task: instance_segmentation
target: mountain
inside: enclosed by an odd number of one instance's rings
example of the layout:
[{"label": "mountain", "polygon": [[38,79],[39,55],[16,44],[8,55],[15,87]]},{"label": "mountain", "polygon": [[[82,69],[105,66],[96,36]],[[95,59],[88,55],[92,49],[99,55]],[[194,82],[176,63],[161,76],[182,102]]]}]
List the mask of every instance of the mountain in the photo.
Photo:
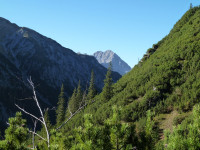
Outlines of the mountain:
[{"label": "mountain", "polygon": [[[41,102],[44,107],[42,108],[56,106],[57,102],[57,99],[61,85],[64,83],[65,93],[68,98],[71,95],[74,88],[78,86],[79,79],[83,88],[85,88],[89,82],[90,78],[90,74],[93,69],[95,76],[96,87],[100,92],[103,86],[103,81],[105,77],[107,70],[97,62],[97,60],[92,56],[78,54],[67,48],[62,47],[60,44],[55,41],[40,34],[35,31],[25,27],[20,27],[3,18],[0,18],[0,90],[0,119],[3,120],[7,119],[8,116],[12,116],[13,112],[17,110],[13,103],[19,103],[22,105],[32,105],[33,101],[29,100],[22,100],[25,98],[32,96],[31,88],[27,82],[27,78],[31,77],[36,87],[37,94]],[[113,81],[116,82],[121,76],[117,73],[113,71]],[[28,108],[34,111],[34,108]]]},{"label": "mountain", "polygon": [[108,50],[104,52],[98,51],[93,54],[94,56],[100,64],[101,64],[106,68],[108,68],[110,62],[112,62],[112,67],[113,71],[115,71],[122,75],[123,75],[130,71],[131,69],[132,68],[117,55],[117,54],[110,50]]},{"label": "mountain", "polygon": [[[98,95],[94,104],[91,105],[83,112],[93,114],[93,120],[97,123],[103,123],[105,119],[109,117],[112,113],[111,106],[116,105],[122,108],[122,113],[121,115],[123,122],[135,123],[137,133],[145,129],[146,111],[150,109],[153,113],[152,119],[155,121],[155,128],[158,136],[156,143],[165,136],[163,134],[164,130],[168,130],[172,131],[174,125],[180,124],[186,119],[186,126],[188,125],[187,118],[191,116],[191,112],[194,105],[200,102],[200,7],[194,7],[187,11],[179,21],[174,26],[170,33],[160,41],[149,48],[144,56],[134,68],[114,84],[114,93],[112,98],[106,102],[101,100],[102,94]],[[183,132],[179,132],[183,135],[188,134]],[[76,117],[75,122],[80,118]],[[69,126],[73,125],[74,121]],[[80,114],[80,117],[84,114]]]}]

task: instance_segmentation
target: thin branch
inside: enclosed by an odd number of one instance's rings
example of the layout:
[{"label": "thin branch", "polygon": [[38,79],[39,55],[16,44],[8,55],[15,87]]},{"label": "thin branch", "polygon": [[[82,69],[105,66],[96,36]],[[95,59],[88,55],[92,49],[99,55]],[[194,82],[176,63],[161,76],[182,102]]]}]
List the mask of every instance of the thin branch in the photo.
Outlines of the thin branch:
[{"label": "thin branch", "polygon": [[21,101],[26,100],[32,100],[32,98],[26,98],[22,99],[16,99]]},{"label": "thin branch", "polygon": [[38,120],[35,120],[34,123],[34,128],[33,133],[34,131],[32,139],[33,146],[33,150],[35,147],[35,133],[34,135],[36,128],[36,127]]},{"label": "thin branch", "polygon": [[29,115],[41,122],[43,124],[44,124],[43,121],[32,114],[23,109],[19,106],[16,104],[14,105],[20,109],[20,110]]},{"label": "thin branch", "polygon": [[[29,80],[28,78],[28,81],[32,87],[34,97],[33,95],[33,99],[35,100],[40,112],[42,118],[44,118],[43,115],[43,113],[38,102],[36,95],[34,84],[31,79],[31,76]],[[43,121],[44,121],[44,120],[43,119]]]},{"label": "thin branch", "polygon": [[41,138],[42,139],[46,141],[48,141],[40,135],[33,131],[29,130],[29,132],[34,134]]},{"label": "thin branch", "polygon": [[[86,106],[89,104],[87,103],[82,106],[80,107],[79,108],[76,112],[72,114],[70,110],[71,115],[66,121],[57,128],[55,129],[58,130],[63,127],[66,123],[70,121],[74,115],[75,115],[80,111]],[[91,103],[94,103],[96,101],[94,100],[93,99]]]},{"label": "thin branch", "polygon": [[50,139],[49,134],[49,132],[47,128],[46,121],[45,121],[43,113],[40,106],[37,98],[34,84],[31,79],[31,76],[30,79],[27,79],[32,88],[33,94],[33,98],[35,101],[39,110],[43,121],[42,121],[44,125],[46,132],[47,136],[47,140],[48,146],[49,148],[49,141],[50,143],[49,137]]},{"label": "thin branch", "polygon": [[58,130],[62,127],[68,122],[71,120],[74,115],[75,115],[86,106],[88,105],[86,104],[80,107],[79,108],[75,113],[71,114],[71,116],[62,124],[57,128],[55,129]]}]

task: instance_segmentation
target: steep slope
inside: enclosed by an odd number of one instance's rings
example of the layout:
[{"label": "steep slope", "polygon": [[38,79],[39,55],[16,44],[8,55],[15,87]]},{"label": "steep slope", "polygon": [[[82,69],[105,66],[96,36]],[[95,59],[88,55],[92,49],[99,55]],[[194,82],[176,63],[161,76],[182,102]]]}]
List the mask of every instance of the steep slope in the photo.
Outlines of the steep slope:
[{"label": "steep slope", "polygon": [[[10,23],[9,21],[3,18],[0,18],[0,87],[0,116],[6,116],[3,118],[7,118],[7,116],[11,116],[15,110],[14,103],[31,104],[31,101],[18,101],[21,99],[32,96],[30,89],[27,82],[27,79],[30,75],[37,88],[38,95],[44,107],[51,106],[56,106],[58,93],[63,82],[66,96],[70,96],[73,90],[78,85],[79,79],[83,87],[85,88],[90,78],[90,74],[93,69],[95,74],[95,79],[96,85],[99,91],[100,91],[103,86],[103,82],[107,70],[99,64],[95,58],[91,56],[83,55],[79,55],[75,53],[71,50],[63,47],[59,44],[53,40],[46,37],[30,29],[23,27],[19,27],[15,24]],[[117,73],[113,72],[114,81],[117,81],[121,76]]]},{"label": "steep slope", "polygon": [[[101,124],[111,113],[111,106],[116,105],[122,107],[123,111],[122,116],[123,120],[129,122],[138,122],[140,127],[142,128],[142,118],[146,116],[146,111],[150,109],[155,112],[155,116],[164,113],[169,113],[175,111],[189,113],[194,105],[200,101],[200,7],[194,7],[186,12],[182,18],[176,23],[168,35],[156,44],[154,44],[152,48],[148,49],[147,52],[138,64],[128,73],[121,78],[114,86],[114,96],[107,102],[101,101],[101,94],[96,97],[96,102],[83,112],[86,113],[92,113],[96,122]],[[76,121],[79,120],[77,115]],[[170,118],[174,118],[169,116],[168,116]],[[69,126],[73,124],[73,122]]]},{"label": "steep slope", "polygon": [[[115,84],[115,96],[107,103],[117,103],[120,105],[124,106],[124,108],[128,114],[125,115],[127,119],[133,120],[137,119],[144,114],[147,109],[152,108],[158,109],[158,105],[165,106],[170,109],[170,105],[172,107],[188,110],[197,102],[200,100],[199,95],[199,87],[200,47],[200,7],[196,7],[191,9],[176,23],[174,27],[169,34],[169,35],[149,49],[139,64],[133,68],[131,72],[124,76]],[[165,111],[165,109],[161,109],[158,111]],[[137,114],[133,113],[137,111]]]},{"label": "steep slope", "polygon": [[131,69],[132,68],[117,55],[117,54],[110,50],[108,50],[104,52],[98,51],[93,54],[94,56],[100,64],[101,64],[106,68],[108,68],[110,62],[112,63],[112,67],[113,71],[115,71],[122,75],[123,75],[130,71]]}]

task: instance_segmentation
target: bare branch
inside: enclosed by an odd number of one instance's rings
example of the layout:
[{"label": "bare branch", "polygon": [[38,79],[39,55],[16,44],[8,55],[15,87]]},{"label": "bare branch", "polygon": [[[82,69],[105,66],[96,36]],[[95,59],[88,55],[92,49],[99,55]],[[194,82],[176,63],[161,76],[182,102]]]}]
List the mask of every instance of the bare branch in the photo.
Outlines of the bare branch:
[{"label": "bare branch", "polygon": [[33,131],[29,130],[29,132],[34,134],[41,138],[42,139],[46,141],[48,141],[40,135]]},{"label": "bare branch", "polygon": [[41,122],[43,124],[44,124],[43,121],[32,114],[23,109],[19,106],[16,104],[14,105],[20,109],[20,110],[29,115]]},{"label": "bare branch", "polygon": [[21,101],[26,100],[32,100],[32,98],[26,98],[22,99],[16,99]]},{"label": "bare branch", "polygon": [[40,106],[37,98],[35,89],[34,84],[31,79],[31,76],[29,80],[28,78],[28,81],[32,88],[33,94],[33,98],[35,101],[40,112],[42,120],[43,123],[46,131],[47,136],[47,140],[48,146],[49,148],[49,141],[50,143],[49,138],[50,138],[49,135],[49,131],[48,131],[46,123],[44,117],[43,113]]},{"label": "bare branch", "polygon": [[[70,121],[73,117],[74,116],[85,107],[89,104],[87,103],[82,106],[80,107],[79,108],[76,112],[75,111],[72,115],[72,111],[71,113],[70,108],[69,110],[71,115],[66,121],[57,128],[55,129],[58,130],[63,127],[66,123]],[[94,100],[93,99],[91,103],[94,103],[96,101]],[[68,106],[68,108],[69,108],[69,107]]]},{"label": "bare branch", "polygon": [[35,120],[34,123],[34,128],[33,133],[34,131],[32,139],[33,146],[33,150],[35,147],[35,134],[34,134],[36,129],[37,121],[39,120]]},{"label": "bare branch", "polygon": [[71,116],[62,124],[57,128],[55,129],[58,130],[63,127],[66,123],[70,121],[74,115],[75,115],[86,106],[88,105],[86,104],[80,107],[79,108],[76,112],[72,114],[71,112]]}]

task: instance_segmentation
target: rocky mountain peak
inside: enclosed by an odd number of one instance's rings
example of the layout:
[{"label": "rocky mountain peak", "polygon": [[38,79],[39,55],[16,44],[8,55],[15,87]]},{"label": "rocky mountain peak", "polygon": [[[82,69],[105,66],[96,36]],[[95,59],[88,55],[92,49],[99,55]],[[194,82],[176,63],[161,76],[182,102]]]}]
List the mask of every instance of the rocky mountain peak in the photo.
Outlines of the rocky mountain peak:
[{"label": "rocky mountain peak", "polygon": [[106,50],[105,52],[99,51],[98,51],[93,54],[94,56],[100,64],[101,64],[105,67],[108,68],[110,62],[112,63],[113,71],[115,71],[122,75],[123,75],[130,71],[131,69],[131,67],[124,61],[115,53],[111,50]]}]

